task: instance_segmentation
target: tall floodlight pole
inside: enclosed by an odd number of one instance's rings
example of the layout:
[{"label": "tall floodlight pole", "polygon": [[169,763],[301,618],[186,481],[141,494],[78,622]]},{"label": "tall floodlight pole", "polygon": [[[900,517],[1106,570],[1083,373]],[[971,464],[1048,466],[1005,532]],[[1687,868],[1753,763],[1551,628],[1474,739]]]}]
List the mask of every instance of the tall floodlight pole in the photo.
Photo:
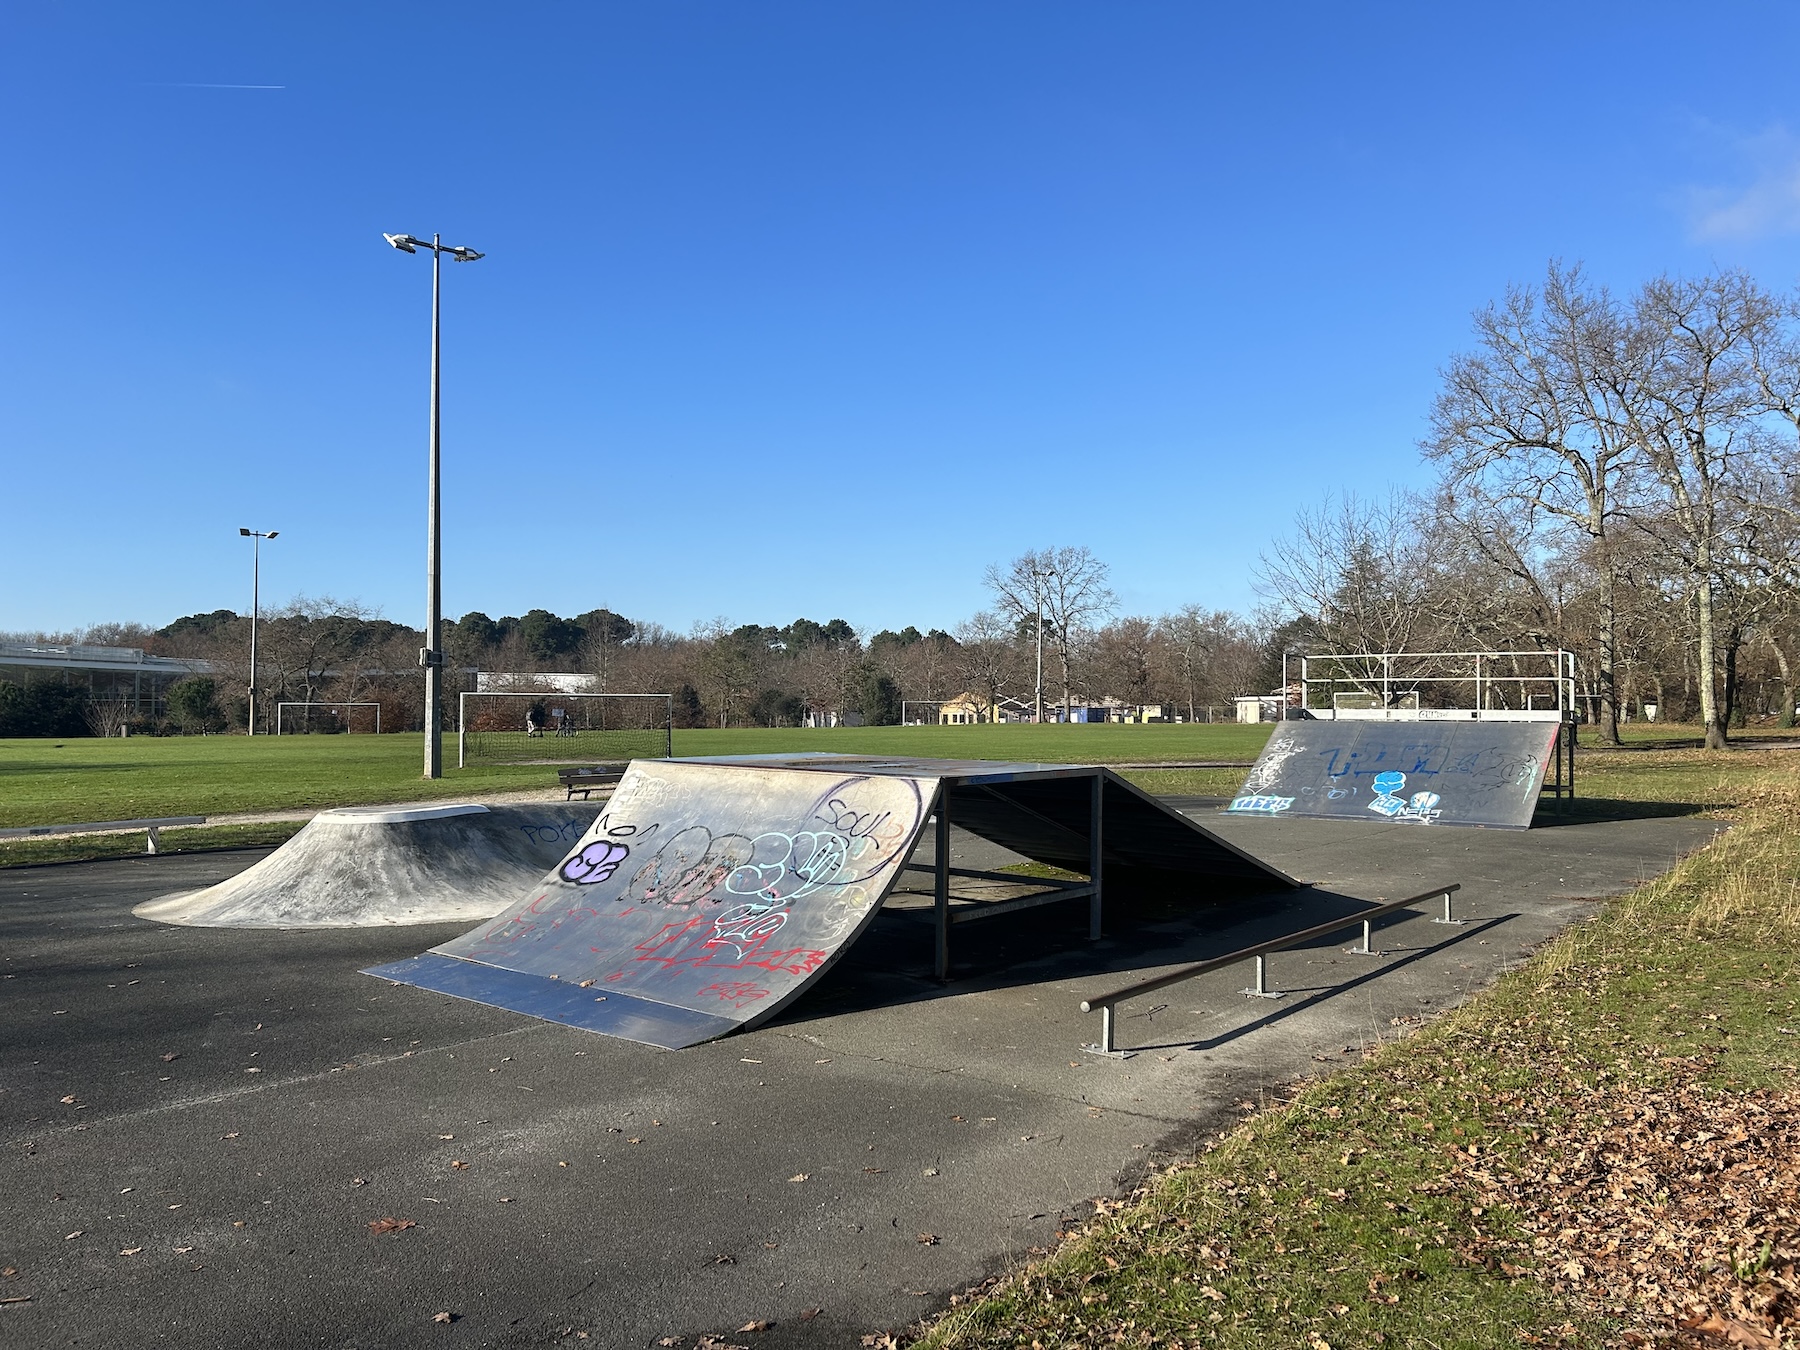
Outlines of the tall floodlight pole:
[{"label": "tall floodlight pole", "polygon": [[1038,725],[1043,721],[1043,592],[1040,582],[1056,575],[1053,569],[1039,570],[1033,569],[1033,588],[1036,601],[1036,672],[1034,720]]},{"label": "tall floodlight pole", "polygon": [[240,527],[240,536],[253,538],[253,607],[250,652],[248,734],[255,735],[257,688],[257,634],[259,618],[259,599],[260,541],[278,537],[279,531],[262,532]]},{"label": "tall floodlight pole", "polygon": [[423,776],[429,780],[442,777],[441,726],[443,653],[441,643],[440,365],[441,261],[446,252],[457,262],[474,262],[485,255],[470,248],[441,245],[441,236],[435,234],[430,242],[408,235],[383,234],[395,249],[412,254],[421,248],[433,251],[433,284],[429,432],[426,646],[420,650],[420,661],[425,673],[424,747]]},{"label": "tall floodlight pole", "polygon": [[1041,572],[1033,567],[1031,571],[1031,596],[1037,600],[1037,698],[1032,716],[1037,724],[1044,722],[1044,588],[1040,584],[1058,573],[1054,566]]}]

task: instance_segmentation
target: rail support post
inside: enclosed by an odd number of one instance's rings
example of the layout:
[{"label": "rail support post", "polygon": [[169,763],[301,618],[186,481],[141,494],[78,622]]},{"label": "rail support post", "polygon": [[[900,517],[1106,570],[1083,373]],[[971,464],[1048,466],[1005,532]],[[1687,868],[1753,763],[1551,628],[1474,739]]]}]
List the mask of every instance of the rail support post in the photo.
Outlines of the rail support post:
[{"label": "rail support post", "polygon": [[159,827],[153,825],[148,827],[146,854],[151,855],[157,855],[160,851]]},{"label": "rail support post", "polygon": [[1381,956],[1386,954],[1372,947],[1372,923],[1368,918],[1364,918],[1361,922],[1362,941],[1360,946],[1344,949],[1347,954],[1374,956]]},{"label": "rail support post", "polygon": [[1254,986],[1241,991],[1243,995],[1268,999],[1279,999],[1285,996],[1281,991],[1272,991],[1267,988],[1266,956],[1260,954],[1253,957],[1254,969]]},{"label": "rail support post", "polygon": [[1443,916],[1430,921],[1440,925],[1462,926],[1468,921],[1454,918],[1452,903],[1452,891],[1446,890],[1443,894]]}]

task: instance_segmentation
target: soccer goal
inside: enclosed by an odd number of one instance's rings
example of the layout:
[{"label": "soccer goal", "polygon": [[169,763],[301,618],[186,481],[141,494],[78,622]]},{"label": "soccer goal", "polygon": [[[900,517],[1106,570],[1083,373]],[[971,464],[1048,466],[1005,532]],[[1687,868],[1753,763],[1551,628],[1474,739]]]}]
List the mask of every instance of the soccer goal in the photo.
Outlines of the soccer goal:
[{"label": "soccer goal", "polygon": [[672,696],[665,694],[591,694],[542,690],[523,692],[464,692],[459,695],[458,767],[486,763],[522,763],[596,762],[672,756]]},{"label": "soccer goal", "polygon": [[276,734],[312,734],[381,733],[381,705],[377,702],[354,701],[350,702],[278,702]]}]

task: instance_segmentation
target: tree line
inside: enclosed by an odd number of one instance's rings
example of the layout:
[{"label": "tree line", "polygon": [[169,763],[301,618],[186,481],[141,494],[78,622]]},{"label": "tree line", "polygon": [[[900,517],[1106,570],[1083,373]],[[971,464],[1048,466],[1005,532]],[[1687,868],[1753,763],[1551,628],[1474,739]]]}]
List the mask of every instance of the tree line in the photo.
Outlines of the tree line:
[{"label": "tree line", "polygon": [[[1571,266],[1551,265],[1541,287],[1516,287],[1475,315],[1473,344],[1445,364],[1419,449],[1438,477],[1430,491],[1374,498],[1341,493],[1305,510],[1263,556],[1255,578],[1266,602],[1250,615],[1193,604],[1162,615],[1120,615],[1106,563],[1082,546],[1037,549],[986,570],[986,605],[953,627],[862,632],[841,618],[771,624],[710,621],[682,634],[599,607],[566,618],[544,608],[496,619],[474,611],[445,626],[452,690],[473,671],[583,673],[599,691],[673,693],[681,726],[782,726],[857,718],[874,724],[900,721],[905,705],[961,700],[979,716],[1040,714],[1105,699],[1187,721],[1227,715],[1232,697],[1273,692],[1282,682],[1284,653],[1566,649],[1580,657],[1580,706],[1610,741],[1627,713],[1702,722],[1713,746],[1753,718],[1794,723],[1800,653],[1800,294],[1774,294],[1740,271],[1653,280],[1620,297]],[[418,729],[422,703],[418,631],[345,602],[299,598],[262,619],[259,679],[266,716],[277,701],[379,701],[384,729]],[[114,624],[78,636],[212,662],[215,674],[171,691],[167,725],[184,731],[245,725],[249,619],[224,609],[157,628]],[[23,696],[0,685],[0,735]]]}]

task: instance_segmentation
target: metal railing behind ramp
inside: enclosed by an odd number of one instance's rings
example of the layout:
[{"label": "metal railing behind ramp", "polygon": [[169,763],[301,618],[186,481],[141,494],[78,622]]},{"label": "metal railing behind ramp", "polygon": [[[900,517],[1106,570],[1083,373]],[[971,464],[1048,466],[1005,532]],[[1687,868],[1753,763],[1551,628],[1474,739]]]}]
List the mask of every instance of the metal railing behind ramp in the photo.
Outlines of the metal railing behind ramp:
[{"label": "metal railing behind ramp", "polygon": [[1385,903],[1170,972],[1082,1002],[1079,1009],[1084,1013],[1102,1012],[1101,1041],[1083,1046],[1084,1051],[1111,1056],[1133,1053],[1120,1051],[1116,1043],[1116,1005],[1127,1000],[1246,961],[1255,962],[1254,986],[1241,991],[1245,996],[1279,998],[1284,995],[1267,987],[1266,958],[1273,953],[1361,925],[1362,947],[1347,949],[1353,955],[1381,955],[1371,946],[1371,921],[1392,912],[1441,899],[1444,913],[1432,922],[1459,926],[1466,921],[1453,917],[1452,895],[1460,889],[1460,883],[1449,883],[1405,899]]}]

